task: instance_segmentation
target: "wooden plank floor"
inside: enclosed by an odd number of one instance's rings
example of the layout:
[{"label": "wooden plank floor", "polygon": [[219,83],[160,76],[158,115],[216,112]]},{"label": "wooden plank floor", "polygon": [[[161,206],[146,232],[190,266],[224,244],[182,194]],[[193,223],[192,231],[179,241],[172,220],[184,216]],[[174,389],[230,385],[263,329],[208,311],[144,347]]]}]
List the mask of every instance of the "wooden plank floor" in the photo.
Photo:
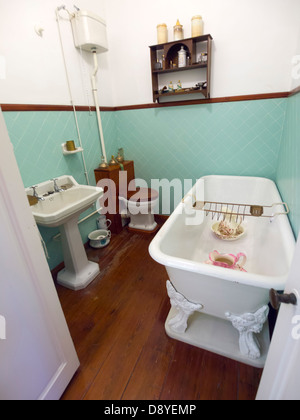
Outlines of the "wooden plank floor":
[{"label": "wooden plank floor", "polygon": [[76,292],[57,286],[59,296],[81,364],[78,370],[61,399],[69,400],[254,400],[256,394],[262,371],[168,338],[165,332],[164,326],[170,307],[165,284],[168,278],[165,269],[150,258],[148,248],[153,236],[129,233],[125,228],[122,233],[113,237],[109,246],[100,250],[88,249],[89,259],[100,263],[101,273],[86,290]]}]

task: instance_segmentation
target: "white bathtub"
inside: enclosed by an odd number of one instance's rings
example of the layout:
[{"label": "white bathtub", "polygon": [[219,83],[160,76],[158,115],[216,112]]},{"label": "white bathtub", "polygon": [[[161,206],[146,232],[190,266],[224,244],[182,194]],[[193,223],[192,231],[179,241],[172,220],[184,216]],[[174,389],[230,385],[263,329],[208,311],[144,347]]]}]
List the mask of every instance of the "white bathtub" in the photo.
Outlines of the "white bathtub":
[{"label": "white bathtub", "polygon": [[[180,204],[150,244],[149,252],[153,259],[166,267],[169,277],[168,290],[172,305],[172,309],[166,322],[167,333],[174,338],[218,353],[259,367],[263,367],[268,347],[268,334],[265,326],[261,346],[263,347],[259,353],[253,334],[261,331],[268,314],[269,289],[284,290],[295,248],[295,240],[287,216],[277,216],[271,223],[269,218],[257,217],[246,217],[244,224],[247,233],[237,241],[224,241],[216,238],[211,230],[213,222],[211,213],[206,217],[203,212],[186,215],[184,202]],[[186,197],[196,196],[207,201],[237,203],[266,206],[281,202],[281,198],[274,182],[263,178],[215,176],[209,176],[200,179]],[[241,252],[247,255],[246,272],[237,271],[205,264],[209,257],[209,253],[215,250],[221,253],[237,254]],[[282,211],[282,205],[274,209]],[[268,215],[272,215],[273,208]]]}]

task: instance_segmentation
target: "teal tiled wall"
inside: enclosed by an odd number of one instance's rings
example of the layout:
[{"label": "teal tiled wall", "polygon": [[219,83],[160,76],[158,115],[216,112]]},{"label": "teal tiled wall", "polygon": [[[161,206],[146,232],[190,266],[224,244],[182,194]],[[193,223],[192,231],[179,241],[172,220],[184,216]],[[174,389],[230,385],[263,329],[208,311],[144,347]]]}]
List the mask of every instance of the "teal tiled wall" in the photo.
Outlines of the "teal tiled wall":
[{"label": "teal tiled wall", "polygon": [[[292,206],[292,221],[295,231],[300,227],[299,202],[299,174],[296,162],[299,155],[299,137],[294,138],[299,130],[296,115],[299,110],[299,94],[292,98],[196,105],[192,106],[107,112],[102,113],[102,119],[107,155],[115,154],[119,146],[125,149],[125,158],[135,160],[136,176],[144,179],[150,184],[151,179],[196,179],[205,175],[214,174],[259,176],[277,180],[282,194]],[[4,115],[25,187],[65,174],[72,175],[80,183],[86,183],[80,154],[73,156],[62,156],[61,143],[71,139],[77,140],[73,112],[6,112]],[[95,184],[93,171],[99,164],[101,152],[96,118],[94,113],[78,112],[79,125],[91,184]],[[54,229],[40,229],[50,255],[49,265],[52,269],[62,261],[62,254],[60,244],[52,240],[58,231]],[[83,223],[80,227],[84,243],[87,239],[87,234],[96,228],[95,217]]]},{"label": "teal tiled wall", "polygon": [[288,103],[284,127],[281,145],[278,162],[278,166],[276,180],[283,199],[288,203],[291,211],[290,216],[290,220],[296,237],[297,237],[300,229],[300,93],[289,98]]},{"label": "teal tiled wall", "polygon": [[149,184],[151,179],[191,179],[195,180],[205,175],[232,175],[265,177],[275,180],[277,163],[284,122],[287,103],[287,99],[271,99],[265,100],[209,104],[180,107],[175,107],[116,112],[116,121],[119,145],[124,147],[125,155],[135,160],[136,177],[144,178]]},{"label": "teal tiled wall", "polygon": [[[69,140],[74,140],[79,145],[74,116],[72,112],[6,112],[4,115],[10,138],[13,144],[16,157],[25,187],[63,175],[73,175],[77,182],[85,184],[86,180],[84,173],[81,154],[66,156],[62,154],[61,144]],[[101,153],[98,129],[95,113],[79,112],[77,114],[81,137],[83,145],[90,183],[95,184],[93,171],[99,163],[101,158]],[[107,112],[102,114],[103,129],[107,140],[107,153],[115,153],[116,141],[116,127],[114,123],[114,113]]]}]

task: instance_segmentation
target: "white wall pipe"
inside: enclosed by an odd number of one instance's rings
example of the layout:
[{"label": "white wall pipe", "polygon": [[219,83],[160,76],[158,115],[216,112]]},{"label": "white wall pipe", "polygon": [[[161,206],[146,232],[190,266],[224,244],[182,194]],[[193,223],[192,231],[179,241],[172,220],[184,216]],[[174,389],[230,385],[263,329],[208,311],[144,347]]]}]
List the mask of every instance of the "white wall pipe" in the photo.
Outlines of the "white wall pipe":
[{"label": "white wall pipe", "polygon": [[94,70],[92,76],[91,75],[92,88],[94,99],[96,110],[98,125],[100,138],[101,142],[102,154],[104,157],[106,162],[107,162],[107,158],[104,140],[104,136],[103,131],[101,119],[100,110],[98,99],[98,91],[96,83],[96,76],[98,72],[98,63],[97,54],[95,50],[93,50],[94,66]]},{"label": "white wall pipe", "polygon": [[64,50],[61,31],[60,24],[59,15],[59,11],[63,9],[64,10],[69,14],[69,17],[71,15],[69,11],[64,7],[66,6],[61,6],[56,9],[56,19],[58,27],[59,36],[62,53],[65,70],[68,87],[71,103],[73,110],[78,137],[79,143],[82,150],[81,154],[84,168],[84,172],[86,179],[87,185],[90,185],[89,179],[88,172],[85,159],[81,137],[77,115],[72,93],[69,77],[67,65]]}]

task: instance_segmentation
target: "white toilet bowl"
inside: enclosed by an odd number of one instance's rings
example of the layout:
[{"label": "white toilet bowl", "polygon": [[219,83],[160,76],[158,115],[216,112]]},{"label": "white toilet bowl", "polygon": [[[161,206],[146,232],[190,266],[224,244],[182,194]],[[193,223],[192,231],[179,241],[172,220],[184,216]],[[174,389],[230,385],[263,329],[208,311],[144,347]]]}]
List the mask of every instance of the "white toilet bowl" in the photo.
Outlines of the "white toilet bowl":
[{"label": "white toilet bowl", "polygon": [[120,206],[120,213],[127,213],[130,218],[129,228],[139,230],[150,232],[154,231],[157,227],[157,223],[155,222],[154,215],[156,212],[156,208],[159,200],[159,196],[158,192],[152,189],[139,188],[134,192],[127,191],[127,197],[119,196]]}]

